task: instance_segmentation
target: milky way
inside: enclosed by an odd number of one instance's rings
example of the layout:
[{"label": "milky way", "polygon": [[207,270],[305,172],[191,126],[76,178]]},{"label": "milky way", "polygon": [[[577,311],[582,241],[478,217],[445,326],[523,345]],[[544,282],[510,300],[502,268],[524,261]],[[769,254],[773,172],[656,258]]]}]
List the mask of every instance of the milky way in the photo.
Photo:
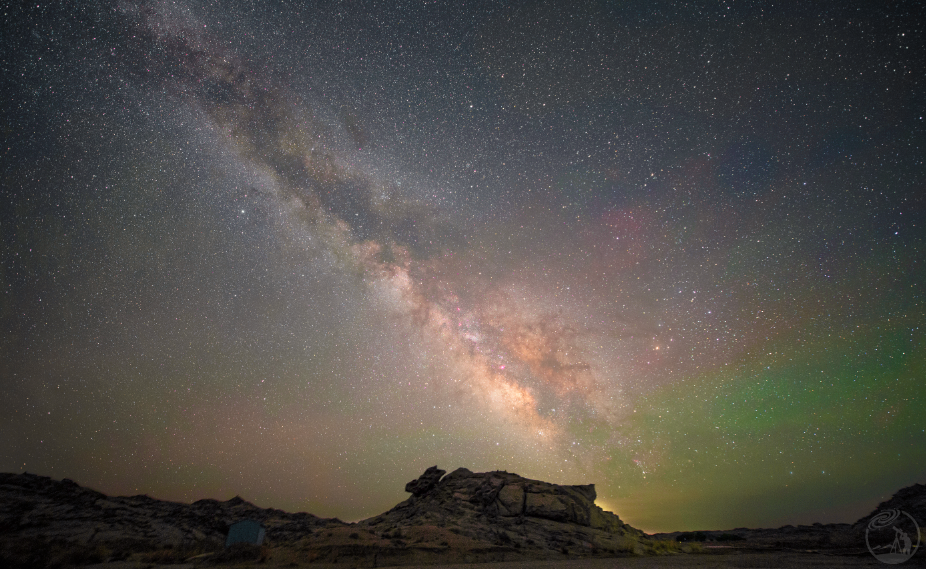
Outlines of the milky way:
[{"label": "milky way", "polygon": [[38,5],[12,13],[3,44],[3,124],[2,381],[0,469],[69,477],[103,491],[181,500],[241,495],[257,504],[354,520],[377,514],[404,498],[403,486],[428,466],[508,471],[557,483],[596,483],[600,505],[648,531],[854,520],[896,489],[926,477],[926,410],[919,394],[923,371],[924,53],[922,21],[912,3],[886,8],[834,4],[796,13],[767,5],[587,4],[571,10],[549,4],[248,6],[186,2],[123,3],[59,10]]}]

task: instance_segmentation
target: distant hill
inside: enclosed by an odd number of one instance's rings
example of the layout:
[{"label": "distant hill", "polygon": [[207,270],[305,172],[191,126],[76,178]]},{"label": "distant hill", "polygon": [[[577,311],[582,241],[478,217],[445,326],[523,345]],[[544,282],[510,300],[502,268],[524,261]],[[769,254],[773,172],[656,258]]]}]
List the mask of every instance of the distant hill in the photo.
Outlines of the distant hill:
[{"label": "distant hill", "polygon": [[837,549],[867,554],[864,535],[869,520],[879,512],[890,509],[899,509],[911,515],[922,530],[926,531],[926,485],[915,484],[898,491],[888,500],[878,505],[872,512],[853,523],[800,525],[796,526],[789,525],[772,529],[737,528],[722,530],[706,530],[683,532],[657,533],[650,537],[658,539],[673,539],[682,542],[691,541],[724,543],[737,545],[746,544],[758,547],[774,547],[788,549]]},{"label": "distant hill", "polygon": [[871,518],[881,511],[892,509],[899,509],[912,516],[921,529],[926,531],[926,485],[920,484],[915,484],[897,491],[890,499],[881,503],[869,514],[859,519],[852,527],[864,530]]}]

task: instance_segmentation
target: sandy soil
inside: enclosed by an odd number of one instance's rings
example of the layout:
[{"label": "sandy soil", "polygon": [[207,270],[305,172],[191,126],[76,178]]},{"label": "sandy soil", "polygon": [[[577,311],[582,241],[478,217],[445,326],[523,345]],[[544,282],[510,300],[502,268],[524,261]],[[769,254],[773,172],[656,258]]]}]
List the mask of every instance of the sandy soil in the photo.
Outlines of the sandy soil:
[{"label": "sandy soil", "polygon": [[[886,567],[870,555],[861,557],[777,552],[778,553],[751,553],[719,555],[712,554],[603,559],[533,562],[511,562],[499,563],[446,565],[441,567],[448,569],[614,569],[619,568],[640,569],[699,568],[790,568],[801,569],[807,567],[836,568],[849,567]],[[926,558],[916,557],[897,567],[904,569],[908,567],[926,567]],[[404,566],[404,569],[434,569],[438,566]]]},{"label": "sandy soil", "polygon": [[[700,554],[689,554],[622,558],[516,562],[450,564],[446,565],[402,565],[398,569],[624,569],[663,569],[678,568],[721,569],[734,568],[738,569],[767,568],[797,569],[810,568],[887,567],[870,555],[835,555],[781,551],[762,553],[729,551]],[[127,562],[106,563],[90,566],[94,569],[188,569],[214,567],[218,569],[295,569],[348,569],[354,566],[349,563],[328,564],[324,563],[294,563],[272,558],[264,563],[253,562],[219,566],[185,564],[165,566]],[[900,569],[915,567],[926,567],[926,555],[918,554],[902,564],[896,566]]]},{"label": "sandy soil", "polygon": [[[693,568],[785,568],[826,567],[831,568],[854,567],[881,567],[885,566],[872,557],[849,557],[806,554],[763,554],[715,555],[686,555],[634,558],[600,559],[537,562],[518,562],[475,564],[463,564],[442,566],[448,569],[613,569],[617,568],[642,569]],[[407,566],[403,569],[434,569],[435,566]],[[911,565],[915,560],[911,560],[900,567],[925,565]]]}]

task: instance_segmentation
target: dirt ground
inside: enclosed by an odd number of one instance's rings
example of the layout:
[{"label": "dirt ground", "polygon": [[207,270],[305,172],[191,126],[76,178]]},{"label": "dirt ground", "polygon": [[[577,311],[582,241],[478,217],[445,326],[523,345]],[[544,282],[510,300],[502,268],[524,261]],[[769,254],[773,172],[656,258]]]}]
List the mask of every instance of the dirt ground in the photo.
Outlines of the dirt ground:
[{"label": "dirt ground", "polygon": [[[648,557],[531,562],[516,562],[473,564],[462,564],[441,566],[447,569],[611,569],[626,568],[630,569],[709,568],[788,568],[801,569],[810,567],[831,568],[856,567],[886,567],[871,556],[837,556],[829,555],[774,552],[776,553],[748,553],[680,555]],[[926,567],[925,558],[915,557],[898,567]],[[433,569],[437,566],[406,566],[402,569]]]},{"label": "dirt ground", "polygon": [[[770,552],[741,552],[735,551],[637,557],[548,561],[528,561],[435,565],[401,565],[399,569],[626,569],[670,569],[674,568],[727,569],[777,568],[788,569],[822,568],[886,567],[869,554],[845,555],[778,551]],[[217,569],[349,569],[355,566],[350,563],[295,563],[276,556],[264,562],[252,562],[224,565],[199,565],[189,564],[167,565],[141,564],[134,562],[112,562],[90,566],[86,569],[201,569],[213,567]],[[926,567],[926,556],[920,552],[912,558],[897,567],[901,569],[916,567]]]}]

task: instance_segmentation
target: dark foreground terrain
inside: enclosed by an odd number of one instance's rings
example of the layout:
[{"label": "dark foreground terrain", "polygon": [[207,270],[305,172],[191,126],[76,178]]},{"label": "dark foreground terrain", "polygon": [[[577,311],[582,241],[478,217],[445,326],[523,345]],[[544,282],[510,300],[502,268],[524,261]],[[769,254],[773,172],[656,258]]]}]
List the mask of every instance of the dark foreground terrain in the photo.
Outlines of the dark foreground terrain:
[{"label": "dark foreground terrain", "polygon": [[[260,508],[237,497],[227,501],[203,500],[190,504],[161,501],[146,496],[110,497],[72,482],[27,474],[0,474],[0,567],[18,568],[77,567],[125,568],[230,566],[235,567],[340,567],[415,566],[538,568],[659,567],[845,567],[882,565],[866,549],[864,532],[871,515],[888,508],[903,509],[926,529],[926,485],[908,486],[857,523],[757,529],[740,529],[647,535],[593,504],[596,496],[594,485],[564,486],[528,479],[506,472],[475,473],[462,468],[449,474],[434,466],[405,487],[412,496],[385,513],[357,523]],[[230,524],[245,519],[259,520],[267,530],[264,544],[223,547]],[[902,566],[923,566],[924,554],[920,550]]]},{"label": "dark foreground terrain", "polygon": [[[740,568],[799,568],[887,567],[872,557],[848,557],[793,553],[770,553],[683,555],[667,555],[652,557],[593,559],[580,559],[553,561],[533,561],[474,563],[429,565],[406,565],[403,569],[432,569],[437,566],[449,569],[612,569],[617,568],[644,569],[695,568],[701,569]],[[169,567],[173,569],[191,569],[202,565],[191,563],[167,565],[122,561],[89,566],[100,569],[128,569]],[[229,565],[233,567],[272,568],[288,568],[301,566],[297,561],[295,566],[290,562],[277,562],[269,560],[262,563],[246,562]],[[340,563],[319,563],[305,566],[314,569],[343,569],[352,565]],[[919,567],[924,566],[921,560],[914,558],[899,567]]]}]

